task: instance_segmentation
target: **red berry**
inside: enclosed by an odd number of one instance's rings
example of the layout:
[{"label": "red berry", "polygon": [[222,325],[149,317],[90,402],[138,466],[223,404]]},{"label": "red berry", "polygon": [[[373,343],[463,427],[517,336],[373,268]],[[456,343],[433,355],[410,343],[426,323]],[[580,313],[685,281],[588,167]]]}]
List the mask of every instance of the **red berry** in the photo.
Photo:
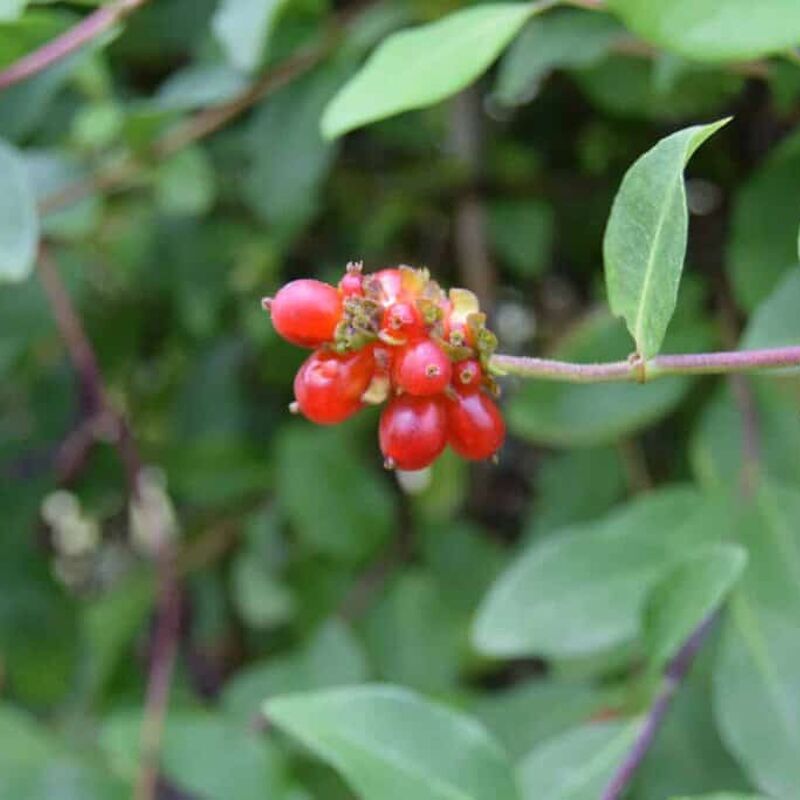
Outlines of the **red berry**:
[{"label": "red berry", "polygon": [[371,348],[366,348],[357,352],[344,355],[319,350],[313,353],[299,369],[294,382],[294,390],[299,410],[310,420],[318,424],[335,424],[343,421],[357,412],[362,406],[361,397],[370,384],[374,368],[374,360]]},{"label": "red berry", "polygon": [[393,303],[403,295],[403,279],[402,272],[396,268],[391,268],[378,271],[371,276],[373,280],[377,281],[381,291],[383,305],[387,306]]},{"label": "red berry", "polygon": [[407,337],[424,333],[425,329],[422,315],[414,302],[396,302],[389,306],[383,313],[381,329],[391,336]]},{"label": "red berry", "polygon": [[442,400],[438,398],[424,398],[407,395],[402,395],[392,399],[385,408],[381,416],[379,428],[379,439],[381,450],[386,459],[387,465],[406,470],[419,470],[429,465],[443,452],[447,439],[446,416]]},{"label": "red berry", "polygon": [[448,399],[447,406],[448,439],[450,444],[459,455],[470,460],[481,460],[491,457],[501,446],[505,436],[505,424],[497,406],[489,396],[482,392],[457,392],[453,397]]},{"label": "red berry", "polygon": [[264,305],[269,309],[275,329],[285,339],[294,344],[305,347],[315,347],[333,339],[334,332],[342,314],[342,304],[340,295],[335,287],[312,279],[299,279],[291,282],[282,287],[273,299]]},{"label": "red berry", "polygon": [[467,392],[479,389],[482,383],[482,371],[480,363],[475,359],[467,359],[454,365],[453,370],[453,383],[458,392]]},{"label": "red berry", "polygon": [[445,313],[444,320],[444,337],[447,342],[455,347],[474,347],[475,341],[473,332],[465,322],[455,319],[455,315]]},{"label": "red berry", "polygon": [[413,341],[404,347],[398,354],[394,362],[393,377],[396,387],[415,396],[429,396],[442,393],[449,384],[452,376],[452,365],[448,357],[437,344],[425,337]]}]

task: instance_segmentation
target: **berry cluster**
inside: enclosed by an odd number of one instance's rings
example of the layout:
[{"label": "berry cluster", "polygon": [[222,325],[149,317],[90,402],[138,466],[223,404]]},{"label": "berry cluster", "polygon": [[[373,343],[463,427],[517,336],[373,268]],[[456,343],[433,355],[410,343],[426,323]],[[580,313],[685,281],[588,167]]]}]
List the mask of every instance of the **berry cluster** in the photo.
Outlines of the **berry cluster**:
[{"label": "berry cluster", "polygon": [[506,427],[492,396],[499,392],[488,370],[488,361],[497,343],[494,335],[487,329],[475,295],[465,290],[452,289],[447,295],[425,271],[403,266],[363,275],[361,264],[350,264],[338,287],[310,279],[295,280],[281,288],[275,297],[263,300],[279,335],[297,345],[316,349],[299,369],[294,382],[295,403],[291,407],[317,424],[339,424],[368,404],[387,402],[380,419],[379,442],[387,467],[413,471],[429,466],[449,444],[460,456],[475,460],[493,457],[503,442]]}]

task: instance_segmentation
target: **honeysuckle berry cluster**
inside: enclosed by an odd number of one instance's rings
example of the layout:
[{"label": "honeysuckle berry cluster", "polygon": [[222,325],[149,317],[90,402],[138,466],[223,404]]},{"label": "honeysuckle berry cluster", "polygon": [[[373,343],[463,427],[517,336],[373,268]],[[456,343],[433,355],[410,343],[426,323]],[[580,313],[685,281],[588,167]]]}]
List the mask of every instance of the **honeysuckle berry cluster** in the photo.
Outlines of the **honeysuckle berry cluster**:
[{"label": "honeysuckle berry cluster", "polygon": [[452,289],[446,294],[425,270],[402,266],[364,275],[361,263],[350,263],[337,287],[312,279],[294,280],[280,289],[275,297],[262,300],[277,332],[290,343],[315,349],[295,375],[292,410],[321,425],[338,424],[368,405],[386,403],[380,418],[379,442],[387,467],[413,471],[429,466],[449,444],[462,457],[476,461],[494,456],[505,438],[504,420],[493,398],[499,393],[487,365],[497,343],[473,293],[462,289]]}]

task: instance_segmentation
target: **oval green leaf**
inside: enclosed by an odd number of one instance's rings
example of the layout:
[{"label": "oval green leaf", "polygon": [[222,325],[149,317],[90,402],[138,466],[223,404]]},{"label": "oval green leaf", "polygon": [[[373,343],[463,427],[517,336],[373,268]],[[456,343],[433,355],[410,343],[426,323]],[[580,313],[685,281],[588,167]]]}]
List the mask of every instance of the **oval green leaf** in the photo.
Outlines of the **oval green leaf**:
[{"label": "oval green leaf", "polygon": [[718,61],[751,59],[789,49],[800,43],[800,5],[794,0],[668,0],[609,0],[609,5],[635,33],[659,46],[672,50],[688,58],[701,61]]},{"label": "oval green leaf", "polygon": [[428,701],[413,692],[392,686],[366,685],[355,687],[280,697],[265,703],[264,711],[269,721],[302,742],[343,776],[363,800],[520,800],[508,758],[500,747],[477,722],[470,718]]},{"label": "oval green leaf", "polygon": [[644,618],[644,632],[645,644],[651,664],[655,667],[662,667],[677,653],[682,644],[702,621],[717,608],[742,574],[747,562],[747,554],[743,547],[732,544],[717,544],[693,552],[660,580],[650,595]]},{"label": "oval green leaf", "polygon": [[332,100],[322,117],[322,130],[325,137],[334,138],[362,126],[402,112],[435,104],[465,88],[486,70],[539,7],[531,3],[498,3],[479,6],[458,11],[430,24],[391,35],[374,52],[363,67]]},{"label": "oval green leaf", "polygon": [[688,161],[699,146],[729,120],[725,119],[709,124],[683,129],[663,139],[635,162],[625,175],[612,207],[603,243],[606,284],[612,312],[624,318],[636,344],[637,352],[644,358],[650,358],[659,351],[676,306],[687,242],[688,218],[683,172]]},{"label": "oval green leaf", "polygon": [[635,738],[640,726],[640,720],[591,724],[574,729],[545,743],[531,752],[518,767],[519,780],[524,800],[597,800]]},{"label": "oval green leaf", "polygon": [[212,19],[212,30],[229,63],[237,69],[247,72],[253,71],[262,63],[268,41],[276,20],[287,0],[221,0]]},{"label": "oval green leaf", "polygon": [[627,505],[598,522],[573,527],[536,544],[522,554],[496,582],[482,604],[473,629],[473,642],[481,652],[498,657],[521,657],[535,655],[566,658],[590,654],[633,640],[639,631],[641,611],[650,589],[674,562],[681,549],[694,543],[700,535],[694,518],[705,510],[702,498],[691,489],[673,488],[649,495]]},{"label": "oval green leaf", "polygon": [[34,195],[23,163],[17,151],[5,142],[0,141],[0,218],[0,282],[18,282],[27,278],[32,271],[37,251],[39,232],[39,222]]}]

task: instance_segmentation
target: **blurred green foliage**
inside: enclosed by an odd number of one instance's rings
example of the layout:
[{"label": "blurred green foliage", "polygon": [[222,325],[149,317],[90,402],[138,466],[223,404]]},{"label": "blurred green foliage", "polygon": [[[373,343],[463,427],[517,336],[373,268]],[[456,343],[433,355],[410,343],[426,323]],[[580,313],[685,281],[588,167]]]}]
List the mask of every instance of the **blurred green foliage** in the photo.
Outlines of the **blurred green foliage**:
[{"label": "blurred green foliage", "polygon": [[[276,336],[258,301],[295,276],[337,281],[347,261],[362,258],[369,271],[400,263],[428,266],[440,283],[481,289],[503,351],[590,361],[624,359],[633,347],[623,324],[608,313],[603,285],[603,231],[622,176],[640,155],[680,128],[734,116],[686,167],[689,249],[674,319],[667,301],[683,266],[682,247],[654,311],[666,353],[800,344],[800,161],[798,157],[800,5],[790,0],[608,0],[608,9],[550,8],[548,4],[402,0],[334,4],[328,0],[151,0],[109,33],[0,95],[0,800],[109,800],[130,796],[139,769],[140,731],[158,594],[151,557],[154,543],[131,523],[125,475],[107,431],[89,431],[94,447],[66,471],[69,445],[86,438],[88,399],[63,343],[34,263],[40,231],[96,353],[111,403],[129,419],[165,518],[174,522],[182,603],[177,661],[163,735],[159,797],[205,800],[410,800],[595,800],[636,736],[658,686],[658,671],[702,618],[728,598],[719,623],[628,794],[630,800],[800,798],[800,384],[796,370],[772,371],[739,385],[720,378],[672,377],[646,386],[502,381],[510,435],[498,465],[467,465],[449,453],[416,483],[383,471],[376,441],[377,413],[369,411],[333,430],[290,417],[292,378],[304,355]],[[67,29],[102,2],[0,1],[0,70]],[[627,202],[633,213],[648,204],[650,177]],[[740,488],[755,470],[758,489]]]}]

